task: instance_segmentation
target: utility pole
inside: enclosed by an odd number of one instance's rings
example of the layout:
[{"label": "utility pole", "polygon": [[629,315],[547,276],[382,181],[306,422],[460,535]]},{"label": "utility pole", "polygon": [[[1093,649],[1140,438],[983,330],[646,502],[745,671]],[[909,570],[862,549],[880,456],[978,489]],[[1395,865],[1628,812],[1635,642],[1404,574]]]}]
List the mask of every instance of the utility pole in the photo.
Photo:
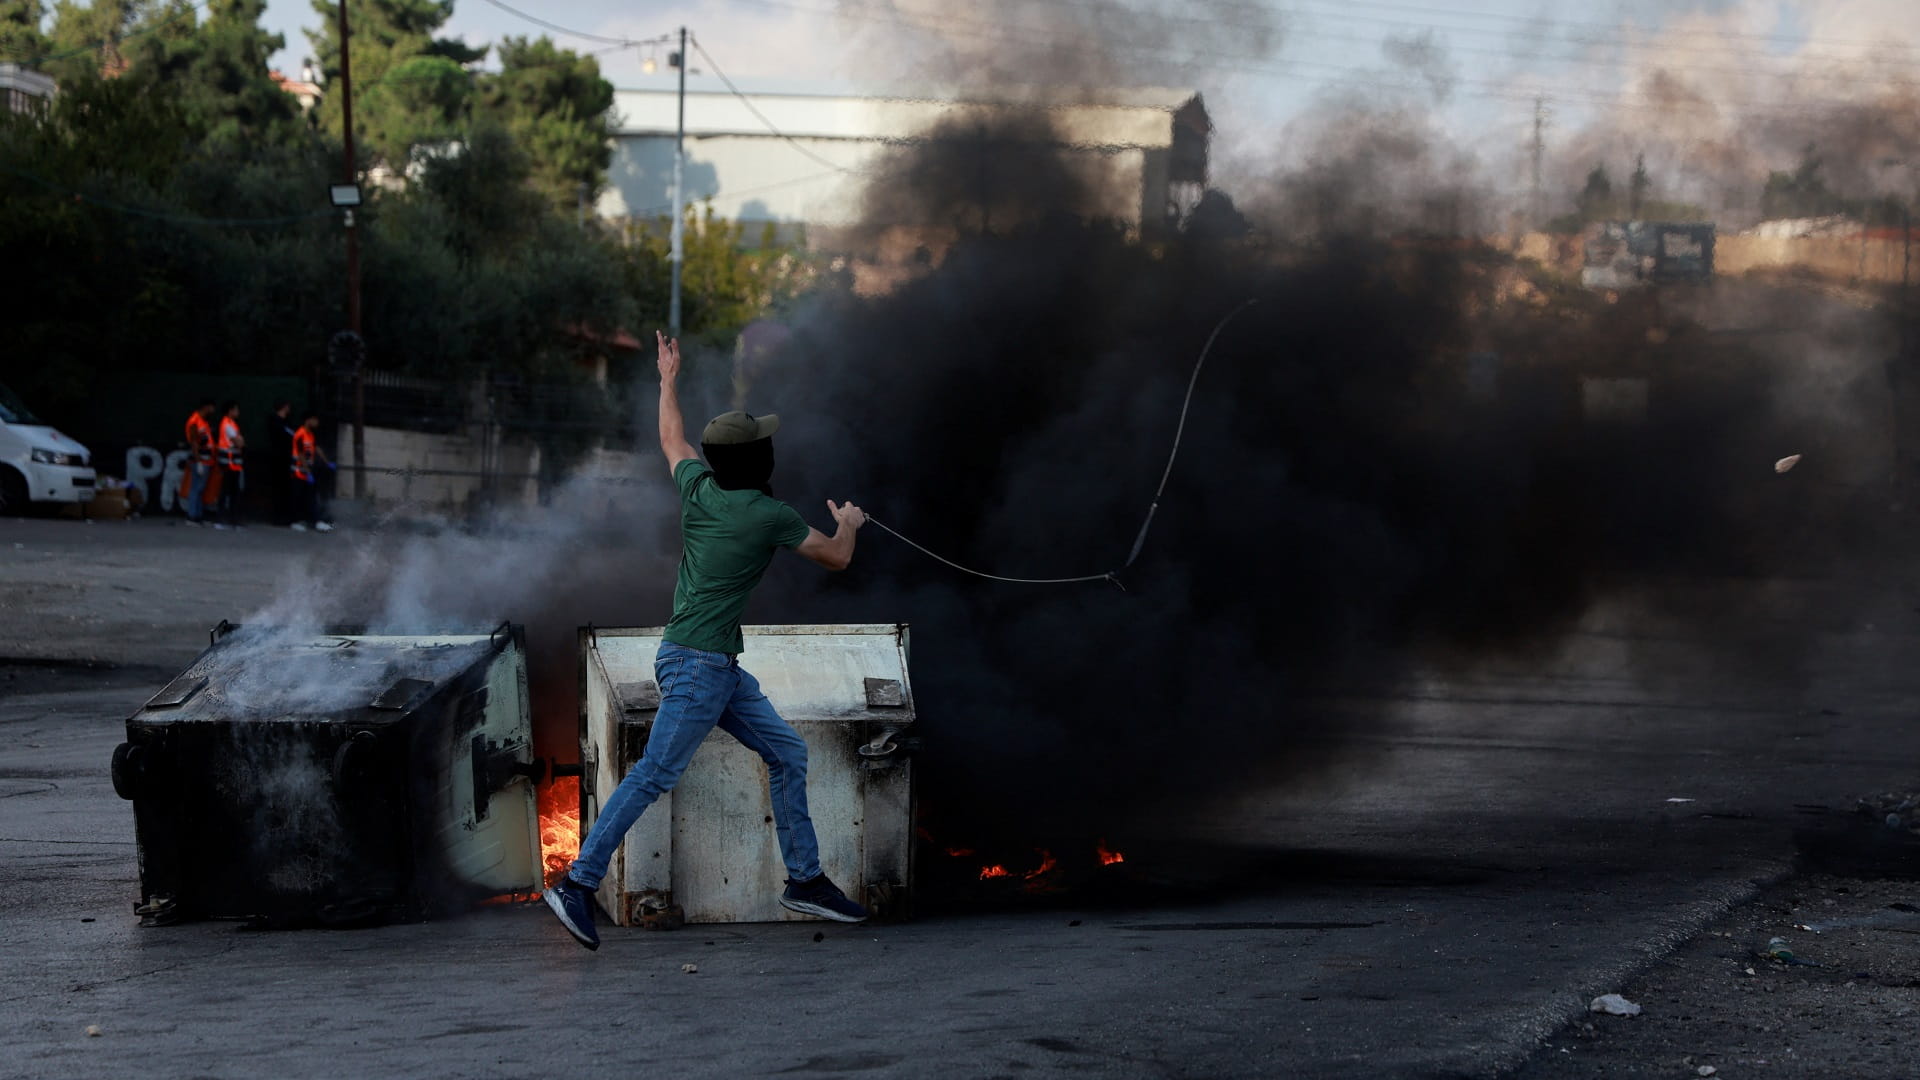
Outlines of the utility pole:
[{"label": "utility pole", "polygon": [[[344,169],[342,182],[348,186],[356,183],[356,166],[350,73],[349,23],[346,0],[340,0],[338,11],[338,30],[340,42],[340,91],[343,119]],[[353,417],[352,442],[354,457],[354,493],[356,500],[365,498],[365,433],[364,348],[357,351],[352,376]],[[353,206],[345,209],[348,330],[358,339],[362,334],[359,244]]]},{"label": "utility pole", "polygon": [[1542,175],[1544,152],[1544,129],[1546,118],[1545,98],[1536,95],[1533,122],[1533,136],[1531,148],[1531,194],[1529,210],[1529,228],[1539,229],[1543,224],[1543,198]]},{"label": "utility pole", "polygon": [[687,45],[688,34],[684,26],[679,29],[679,50],[675,57],[678,74],[678,112],[672,186],[672,212],[670,265],[671,275],[669,325],[669,337],[680,337],[682,321],[682,275],[684,260],[684,150],[686,78],[688,62]]}]

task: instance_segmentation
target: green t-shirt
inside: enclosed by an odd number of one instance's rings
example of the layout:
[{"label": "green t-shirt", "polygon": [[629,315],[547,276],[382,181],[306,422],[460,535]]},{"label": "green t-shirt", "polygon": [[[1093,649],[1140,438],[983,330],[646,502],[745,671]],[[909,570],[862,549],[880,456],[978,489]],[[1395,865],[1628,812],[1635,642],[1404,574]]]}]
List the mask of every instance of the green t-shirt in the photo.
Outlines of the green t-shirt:
[{"label": "green t-shirt", "polygon": [[758,584],[778,547],[796,547],[808,537],[811,528],[794,508],[755,490],[725,490],[718,486],[708,465],[698,459],[685,459],[675,467],[673,477],[682,497],[681,518],[683,545],[671,619],[665,630],[665,640],[688,648],[736,655],[744,649],[739,620],[754,587]]}]

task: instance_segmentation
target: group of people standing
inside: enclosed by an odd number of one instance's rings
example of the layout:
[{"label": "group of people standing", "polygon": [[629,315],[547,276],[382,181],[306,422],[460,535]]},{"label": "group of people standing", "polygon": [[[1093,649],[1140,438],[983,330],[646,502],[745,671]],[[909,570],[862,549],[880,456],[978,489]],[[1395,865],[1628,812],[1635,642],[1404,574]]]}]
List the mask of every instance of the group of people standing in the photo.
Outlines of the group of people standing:
[{"label": "group of people standing", "polygon": [[[179,492],[188,525],[211,524],[214,529],[237,528],[249,472],[245,454],[247,443],[241,428],[239,402],[231,400],[222,405],[207,397],[188,417],[184,429],[189,461]],[[262,426],[266,451],[252,471],[256,481],[264,481],[268,489],[273,523],[299,531],[331,531],[333,527],[320,516],[318,466],[331,470],[335,467],[316,441],[320,426],[318,412],[309,409],[296,425],[292,403],[277,401]]]}]

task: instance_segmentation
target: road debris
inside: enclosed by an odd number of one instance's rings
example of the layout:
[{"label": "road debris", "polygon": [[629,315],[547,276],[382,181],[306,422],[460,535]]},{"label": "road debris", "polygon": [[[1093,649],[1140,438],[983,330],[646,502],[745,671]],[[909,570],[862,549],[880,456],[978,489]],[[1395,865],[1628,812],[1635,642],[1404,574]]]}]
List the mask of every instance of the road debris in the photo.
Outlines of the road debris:
[{"label": "road debris", "polygon": [[1802,454],[1795,454],[1779,459],[1774,466],[1776,473],[1783,474],[1791,470],[1802,458]]},{"label": "road debris", "polygon": [[695,974],[698,970],[697,965],[693,963],[686,963],[681,966],[681,971],[686,974]]},{"label": "road debris", "polygon": [[1788,966],[1822,966],[1816,962],[1799,957],[1794,953],[1784,937],[1777,936],[1770,939],[1763,955]]},{"label": "road debris", "polygon": [[1877,912],[1863,915],[1798,924],[1798,928],[1816,934],[1840,929],[1859,928],[1877,929],[1909,933],[1920,933],[1920,913],[1916,913],[1911,905],[1895,904]]},{"label": "road debris", "polygon": [[1856,808],[1858,813],[1884,824],[1888,829],[1920,835],[1920,793],[1886,793],[1876,797],[1859,799]]},{"label": "road debris", "polygon": [[97,1025],[89,1025],[86,1029],[86,1034],[90,1037],[98,1037],[102,1035],[102,1028]]},{"label": "road debris", "polygon": [[1594,998],[1589,1007],[1591,1012],[1622,1016],[1635,1016],[1641,1014],[1642,1007],[1616,993],[1610,993]]},{"label": "road debris", "polygon": [[1700,1077],[1709,1077],[1713,1076],[1718,1072],[1717,1067],[1710,1065],[1700,1065],[1695,1069],[1695,1074]]}]

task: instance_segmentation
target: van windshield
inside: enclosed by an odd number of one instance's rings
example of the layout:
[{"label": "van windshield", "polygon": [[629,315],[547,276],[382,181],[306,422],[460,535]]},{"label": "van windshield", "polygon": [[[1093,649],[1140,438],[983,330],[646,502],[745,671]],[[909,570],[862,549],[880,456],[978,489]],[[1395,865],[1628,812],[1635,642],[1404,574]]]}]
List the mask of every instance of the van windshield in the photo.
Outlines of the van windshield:
[{"label": "van windshield", "polygon": [[30,425],[36,425],[42,422],[31,413],[20,399],[3,384],[0,384],[0,423]]}]

